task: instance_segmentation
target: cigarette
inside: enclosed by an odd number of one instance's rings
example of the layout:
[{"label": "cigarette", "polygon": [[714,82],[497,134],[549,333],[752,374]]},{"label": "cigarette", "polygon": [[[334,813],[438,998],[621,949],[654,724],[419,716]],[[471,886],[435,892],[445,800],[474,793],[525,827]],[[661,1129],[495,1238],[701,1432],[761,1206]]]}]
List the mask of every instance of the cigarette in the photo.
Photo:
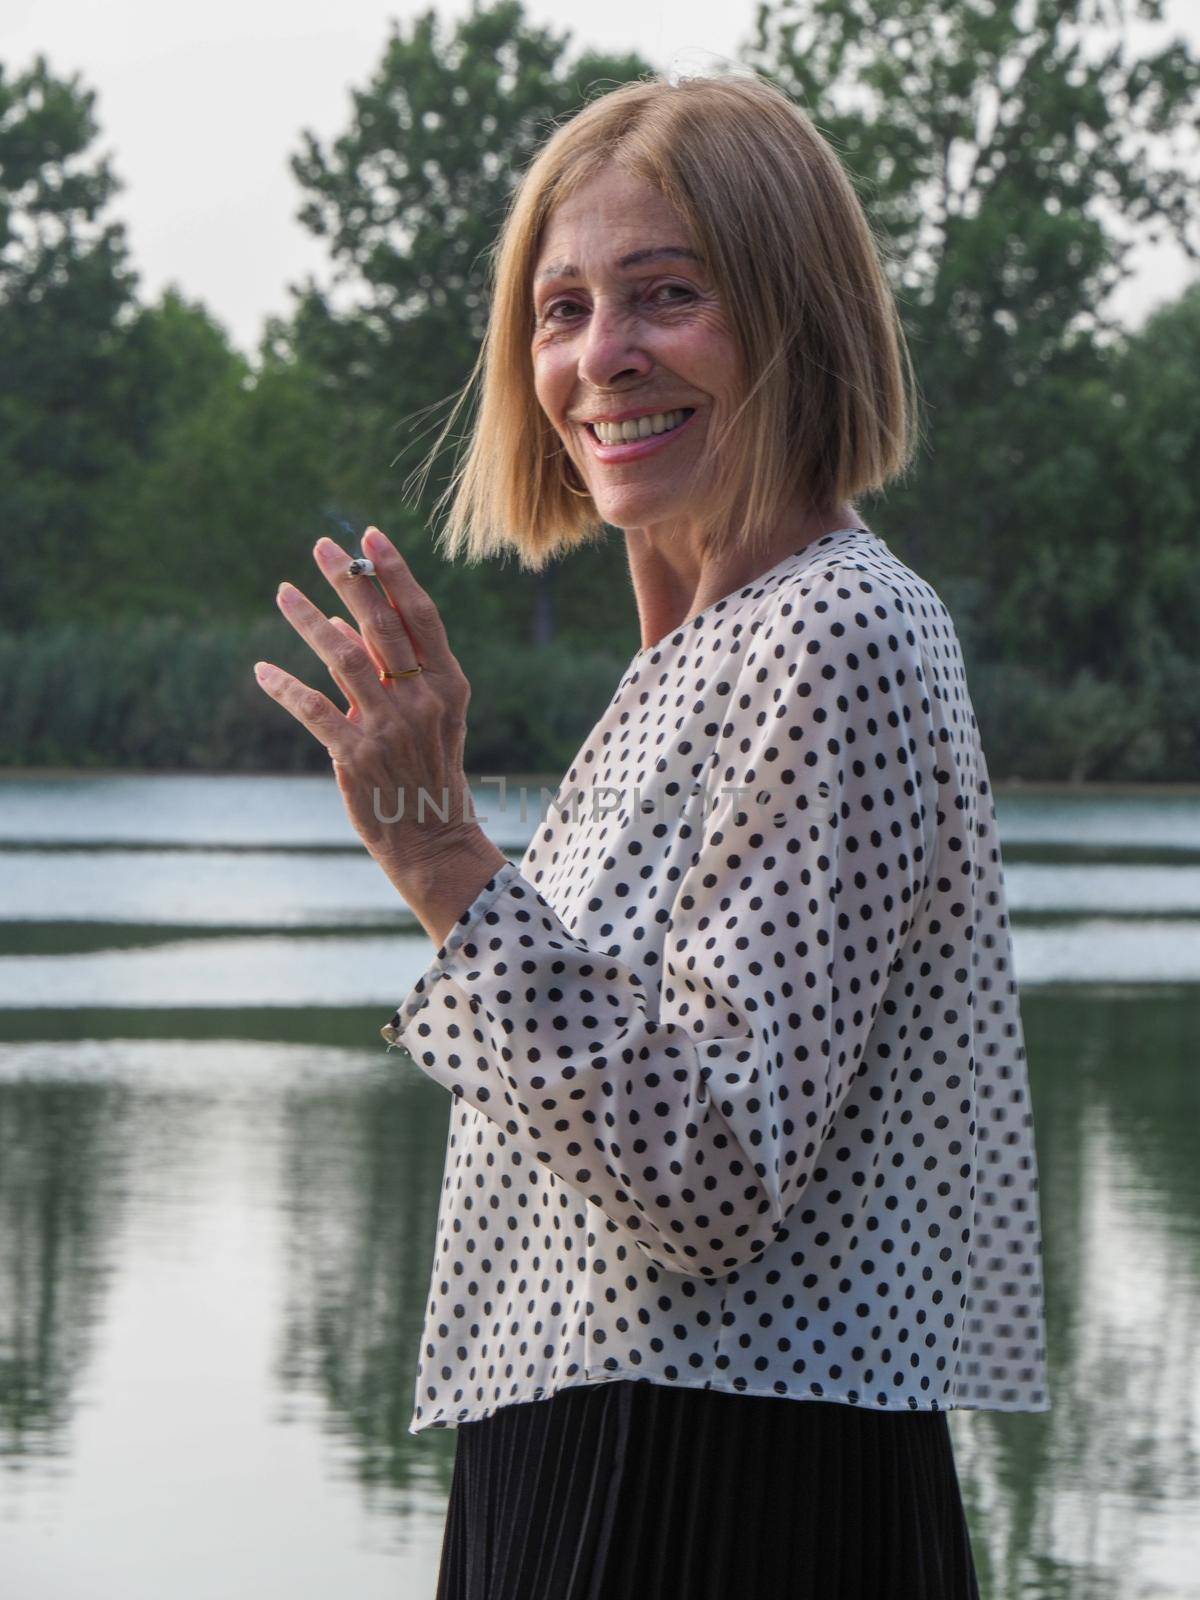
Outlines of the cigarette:
[{"label": "cigarette", "polygon": [[360,555],[350,561],[347,571],[349,575],[375,576],[375,565],[370,559]]}]

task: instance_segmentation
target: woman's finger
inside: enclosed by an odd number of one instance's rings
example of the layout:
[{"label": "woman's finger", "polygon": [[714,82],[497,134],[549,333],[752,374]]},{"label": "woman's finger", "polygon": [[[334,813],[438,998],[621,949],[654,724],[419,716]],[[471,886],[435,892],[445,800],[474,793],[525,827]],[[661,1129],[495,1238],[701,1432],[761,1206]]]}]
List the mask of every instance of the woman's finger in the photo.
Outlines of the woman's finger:
[{"label": "woman's finger", "polygon": [[393,672],[407,671],[418,664],[417,648],[405,625],[405,619],[386,593],[377,588],[366,575],[349,573],[350,557],[333,540],[323,536],[313,548],[313,555],[322,572],[359,623],[364,638],[369,641],[372,656],[379,666]]},{"label": "woman's finger", "polygon": [[370,642],[342,617],[332,615],[329,620],[342,633],[343,637],[352,642],[366,658],[376,675],[385,667],[372,649]]},{"label": "woman's finger", "polygon": [[255,663],[256,678],[267,693],[286,708],[327,750],[334,760],[344,761],[350,753],[345,733],[350,725],[345,717],[326,696],[304,684],[285,671],[270,663],[260,661]]},{"label": "woman's finger", "polygon": [[[331,616],[328,621],[367,658],[373,672],[378,676],[379,667],[362,637],[347,621],[339,616]],[[330,667],[331,674],[346,698],[350,708],[348,715],[354,717],[358,715],[360,709],[352,687],[345,682],[337,669]]]},{"label": "woman's finger", "polygon": [[394,545],[378,528],[371,526],[363,533],[362,550],[374,562],[377,575],[391,603],[399,614],[415,647],[417,659],[427,670],[444,671],[456,669],[458,664],[450,649],[448,638],[437,606],[413,575],[407,563]]},{"label": "woman's finger", "polygon": [[386,692],[366,651],[352,644],[306,596],[291,584],[281,583],[277,595],[278,606],[288,621],[313,649],[330,671],[339,687],[363,707],[384,708]]}]

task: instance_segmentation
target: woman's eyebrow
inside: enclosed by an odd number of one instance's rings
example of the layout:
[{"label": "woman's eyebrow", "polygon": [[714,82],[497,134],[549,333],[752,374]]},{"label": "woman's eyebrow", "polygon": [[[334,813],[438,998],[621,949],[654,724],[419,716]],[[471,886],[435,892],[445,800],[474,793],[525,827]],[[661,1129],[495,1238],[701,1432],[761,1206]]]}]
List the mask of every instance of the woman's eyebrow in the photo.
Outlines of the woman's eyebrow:
[{"label": "woman's eyebrow", "polygon": [[[686,258],[703,266],[703,256],[688,247],[667,245],[640,249],[629,253],[618,260],[616,266],[622,270],[666,257]],[[579,267],[570,263],[556,263],[539,273],[535,281],[540,282],[554,277],[579,275]]]}]

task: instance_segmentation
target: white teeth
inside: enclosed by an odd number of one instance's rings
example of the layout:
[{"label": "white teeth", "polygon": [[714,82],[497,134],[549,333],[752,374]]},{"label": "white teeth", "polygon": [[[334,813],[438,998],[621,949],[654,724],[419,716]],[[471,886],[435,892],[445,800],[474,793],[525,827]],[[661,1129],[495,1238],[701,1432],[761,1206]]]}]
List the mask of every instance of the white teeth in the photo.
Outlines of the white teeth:
[{"label": "white teeth", "polygon": [[689,413],[685,408],[667,413],[660,413],[618,423],[598,422],[591,425],[600,443],[617,444],[633,441],[672,430],[680,425]]}]

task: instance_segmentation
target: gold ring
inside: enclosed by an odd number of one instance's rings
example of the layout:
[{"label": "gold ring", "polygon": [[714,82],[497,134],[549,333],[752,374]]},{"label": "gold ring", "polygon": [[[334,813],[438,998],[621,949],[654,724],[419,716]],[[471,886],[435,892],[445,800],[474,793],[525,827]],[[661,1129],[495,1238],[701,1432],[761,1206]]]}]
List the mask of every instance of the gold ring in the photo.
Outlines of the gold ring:
[{"label": "gold ring", "polygon": [[393,672],[383,669],[380,670],[378,675],[381,682],[391,679],[403,678],[421,673],[424,669],[420,664],[414,668],[398,672]]}]

